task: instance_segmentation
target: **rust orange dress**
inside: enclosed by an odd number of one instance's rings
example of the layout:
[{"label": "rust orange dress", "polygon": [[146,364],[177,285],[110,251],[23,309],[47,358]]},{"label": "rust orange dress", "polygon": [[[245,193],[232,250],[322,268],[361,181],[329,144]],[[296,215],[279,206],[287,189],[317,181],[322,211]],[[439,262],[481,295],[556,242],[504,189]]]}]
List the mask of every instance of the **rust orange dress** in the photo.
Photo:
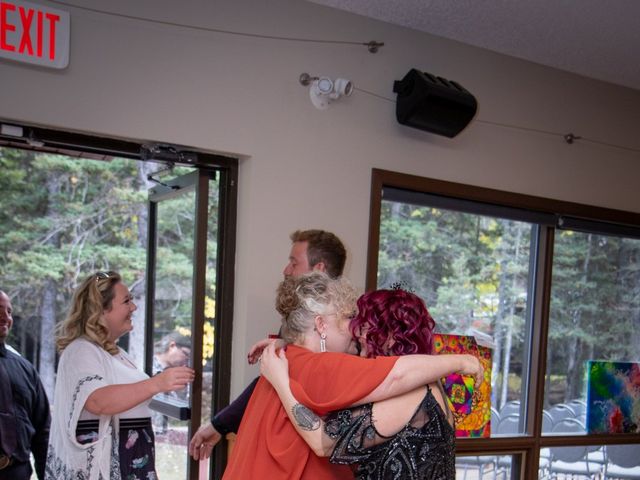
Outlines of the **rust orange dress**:
[{"label": "rust orange dress", "polygon": [[[331,465],[326,458],[317,457],[292,426],[276,392],[265,378],[260,378],[252,395],[242,420],[229,462],[222,480],[250,480],[262,478],[273,480],[333,480],[341,478],[354,478],[349,467]],[[300,403],[323,415],[330,411],[345,408],[369,394],[386,378],[398,357],[379,357],[371,360],[341,353],[315,353],[301,347],[289,345],[287,349],[291,390]]]}]

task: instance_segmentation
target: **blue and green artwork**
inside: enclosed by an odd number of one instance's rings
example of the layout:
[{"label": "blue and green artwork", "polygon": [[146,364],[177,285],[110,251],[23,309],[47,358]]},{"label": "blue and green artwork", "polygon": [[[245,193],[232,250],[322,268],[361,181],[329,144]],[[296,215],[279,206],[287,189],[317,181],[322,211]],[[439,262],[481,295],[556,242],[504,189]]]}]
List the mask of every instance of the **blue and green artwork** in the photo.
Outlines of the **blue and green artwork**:
[{"label": "blue and green artwork", "polygon": [[588,433],[640,433],[640,363],[603,361],[589,361],[587,374],[588,380],[586,425]]}]

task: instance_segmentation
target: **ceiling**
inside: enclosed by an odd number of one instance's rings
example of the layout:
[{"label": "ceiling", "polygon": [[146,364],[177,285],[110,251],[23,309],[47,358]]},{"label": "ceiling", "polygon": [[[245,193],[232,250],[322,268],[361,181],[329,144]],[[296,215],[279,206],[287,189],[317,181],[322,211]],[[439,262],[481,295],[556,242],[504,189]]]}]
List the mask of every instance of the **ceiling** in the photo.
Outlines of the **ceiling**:
[{"label": "ceiling", "polygon": [[473,0],[310,0],[313,2],[410,28],[596,79],[640,90],[640,0],[504,0],[483,1]]}]

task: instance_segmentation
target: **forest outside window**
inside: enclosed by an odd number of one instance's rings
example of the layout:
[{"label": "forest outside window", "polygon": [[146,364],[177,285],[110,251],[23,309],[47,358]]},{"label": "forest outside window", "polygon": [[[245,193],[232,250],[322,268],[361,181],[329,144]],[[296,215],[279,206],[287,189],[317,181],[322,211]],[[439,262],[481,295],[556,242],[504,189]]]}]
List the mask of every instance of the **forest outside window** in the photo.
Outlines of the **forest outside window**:
[{"label": "forest outside window", "polygon": [[[586,434],[588,426],[592,433],[638,432],[640,427],[626,424],[634,402],[630,391],[628,409],[625,413],[625,380],[619,371],[606,365],[612,362],[640,362],[640,239],[564,229],[556,231],[555,237],[546,371],[544,412],[551,416],[550,429],[546,434],[561,433]],[[612,381],[611,404],[587,413],[589,381],[592,388],[597,388],[601,381]],[[607,376],[607,369],[611,369],[611,375]]]},{"label": "forest outside window", "polygon": [[474,207],[464,202],[446,201],[427,195],[410,195],[387,187],[381,207],[377,282],[380,289],[399,283],[423,298],[441,333],[473,336],[492,349],[492,404],[494,409],[492,434],[501,435],[499,419],[508,415],[518,418],[517,431],[523,431],[523,425],[519,420],[521,409],[525,402],[523,385],[528,382],[525,369],[529,353],[525,339],[529,337],[531,312],[529,307],[531,295],[532,259],[537,237],[537,225],[528,222],[469,212]]},{"label": "forest outside window", "polygon": [[[57,356],[53,339],[56,325],[63,320],[75,286],[89,273],[118,270],[129,287],[137,308],[132,316],[133,331],[122,337],[118,345],[127,351],[138,367],[152,374],[171,366],[190,365],[197,372],[194,386],[166,399],[188,415],[179,416],[163,411],[153,412],[157,467],[167,479],[212,478],[224,470],[227,448],[222,444],[210,462],[191,462],[186,447],[192,430],[210,418],[211,411],[228,401],[233,287],[233,272],[237,183],[237,160],[193,151],[186,161],[167,162],[143,156],[141,143],[29,127],[29,138],[37,138],[42,145],[35,146],[20,137],[6,138],[0,133],[0,190],[4,193],[0,221],[3,233],[0,237],[0,283],[12,299],[17,313],[8,343],[36,366],[49,397],[53,401]],[[151,215],[151,204],[159,185],[171,193],[162,199],[159,215]]]},{"label": "forest outside window", "polygon": [[[367,279],[367,289],[388,288],[397,283],[423,298],[441,333],[473,336],[492,347],[491,438],[464,438],[457,443],[458,478],[486,478],[500,474],[506,478],[552,478],[575,475],[588,478],[640,478],[640,325],[640,214],[493,190],[373,169]],[[594,394],[616,397],[603,415],[594,416]],[[516,458],[522,461],[515,467],[506,460]]]}]

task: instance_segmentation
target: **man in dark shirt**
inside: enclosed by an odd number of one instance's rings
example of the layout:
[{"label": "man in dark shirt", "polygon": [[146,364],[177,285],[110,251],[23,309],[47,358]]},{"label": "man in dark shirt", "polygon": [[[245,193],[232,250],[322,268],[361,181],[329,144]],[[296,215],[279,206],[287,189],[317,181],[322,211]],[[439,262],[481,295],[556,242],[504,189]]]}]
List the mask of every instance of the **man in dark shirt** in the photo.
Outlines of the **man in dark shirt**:
[{"label": "man in dark shirt", "polygon": [[[284,276],[296,276],[316,270],[326,272],[331,278],[336,278],[342,275],[346,259],[346,251],[344,245],[337,236],[332,233],[321,230],[297,230],[290,235],[292,245],[288,262],[283,271]],[[237,433],[244,412],[258,380],[257,378],[242,392],[239,397],[213,417],[210,424],[202,425],[192,438],[189,447],[189,452],[195,460],[209,457],[213,448],[221,439],[225,435],[230,432]]]},{"label": "man in dark shirt", "polygon": [[[37,475],[39,480],[44,480],[50,420],[50,409],[46,394],[37,372],[31,363],[9,349],[5,344],[6,339],[13,324],[12,306],[8,295],[0,290],[0,368],[5,371],[0,373],[0,380],[4,379],[10,383],[10,387],[1,386],[7,396],[0,408],[0,480],[29,480],[32,473],[30,461],[30,452],[34,455]],[[14,451],[10,452],[3,451],[3,447]]]},{"label": "man in dark shirt", "polygon": [[[188,366],[191,355],[191,339],[177,331],[173,331],[163,336],[159,341],[154,344],[154,353],[152,367],[152,372],[154,376],[168,368],[184,366]],[[156,440],[163,440],[158,436],[165,435],[172,430],[169,429],[169,417],[154,410],[152,414],[152,421],[156,435]],[[189,390],[187,386],[184,389],[160,394],[155,398],[172,403],[175,402],[181,402],[184,406],[188,406],[189,394]]]}]

